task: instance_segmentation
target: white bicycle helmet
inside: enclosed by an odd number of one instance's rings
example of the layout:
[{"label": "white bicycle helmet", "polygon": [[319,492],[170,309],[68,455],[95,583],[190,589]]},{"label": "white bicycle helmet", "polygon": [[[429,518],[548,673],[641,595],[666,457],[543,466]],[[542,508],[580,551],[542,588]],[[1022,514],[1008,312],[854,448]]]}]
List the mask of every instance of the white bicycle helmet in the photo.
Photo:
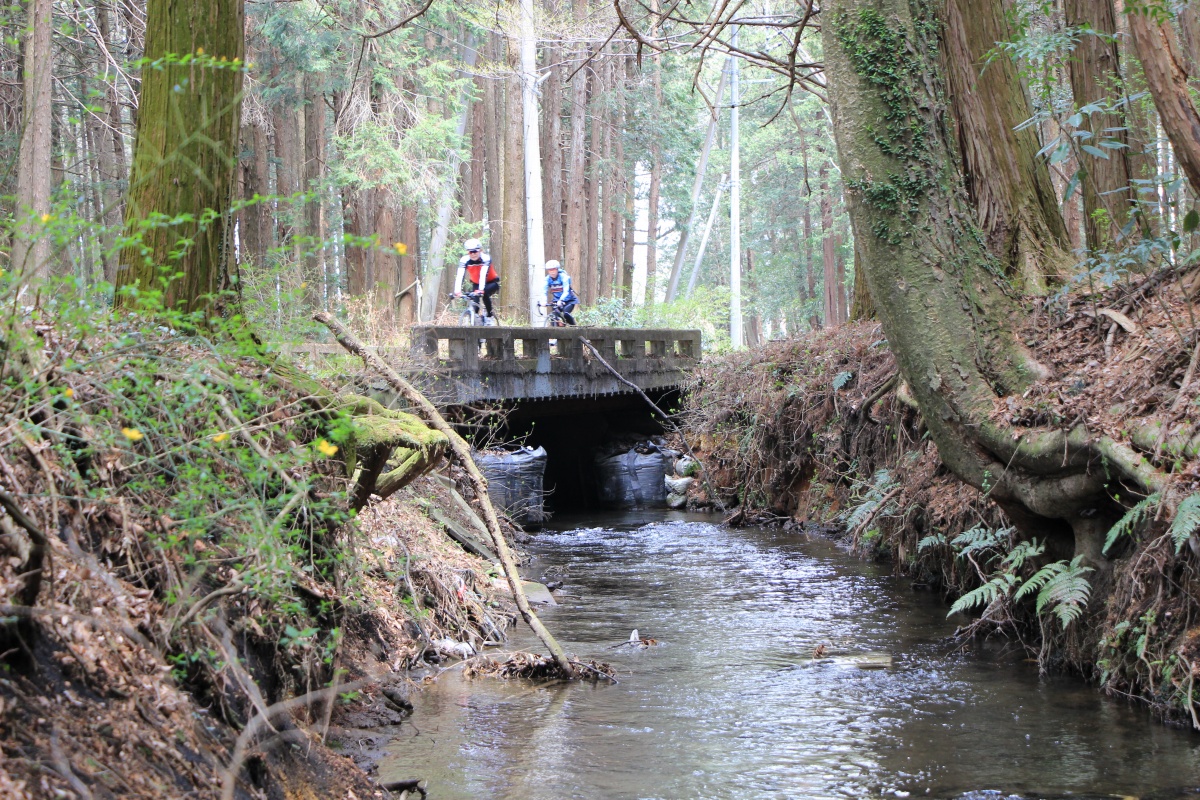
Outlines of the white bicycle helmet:
[{"label": "white bicycle helmet", "polygon": [[475,250],[482,250],[482,242],[476,238],[470,238],[464,244],[464,249],[468,251]]},{"label": "white bicycle helmet", "polygon": [[552,269],[561,269],[560,261],[556,260],[550,260],[545,263],[545,270],[548,271]]}]

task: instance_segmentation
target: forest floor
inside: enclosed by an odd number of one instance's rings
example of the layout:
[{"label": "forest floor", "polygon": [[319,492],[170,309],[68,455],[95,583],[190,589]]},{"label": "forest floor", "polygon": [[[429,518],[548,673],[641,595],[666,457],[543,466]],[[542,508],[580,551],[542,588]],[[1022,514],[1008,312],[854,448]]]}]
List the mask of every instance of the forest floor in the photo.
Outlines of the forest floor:
[{"label": "forest floor", "polygon": [[[736,506],[732,522],[828,525],[865,556],[890,560],[898,571],[955,599],[1002,575],[1017,536],[999,509],[978,490],[961,482],[943,465],[901,380],[879,324],[867,321],[710,360],[694,376],[687,413],[687,435],[709,470],[710,484],[726,505]],[[1021,333],[1024,343],[1049,374],[1023,394],[996,401],[995,418],[1019,429],[1074,428],[1080,424],[1128,445],[1166,475],[1172,492],[1188,496],[1200,489],[1200,406],[1196,404],[1200,273],[1164,271],[1154,278],[1121,285],[1090,297],[1058,297],[1042,302]],[[1121,521],[1121,535],[1094,581],[1090,603],[1081,621],[1063,627],[1002,591],[988,595],[981,617],[963,633],[1006,633],[1027,643],[1044,668],[1062,668],[1093,679],[1111,693],[1140,697],[1169,717],[1197,722],[1195,680],[1200,670],[1200,556],[1166,534],[1171,522],[1151,497],[1136,514]],[[1042,565],[1055,558],[1071,559],[1071,541],[1055,543],[1047,532]],[[700,482],[692,486],[693,505],[712,506]],[[1111,498],[1128,508],[1140,497]],[[1030,575],[1014,572],[1017,585]]]},{"label": "forest floor", "polygon": [[499,640],[515,618],[506,594],[493,589],[491,563],[464,551],[428,513],[435,508],[462,527],[473,524],[450,494],[452,484],[471,502],[466,482],[447,467],[348,517],[346,460],[353,448],[337,415],[316,413],[303,392],[277,377],[265,361],[157,326],[60,327],[48,323],[10,333],[5,343],[0,449],[0,583],[0,797],[389,797],[350,756],[331,750],[330,739],[348,739],[353,729],[399,721],[408,711],[409,667],[436,665],[448,649]]}]

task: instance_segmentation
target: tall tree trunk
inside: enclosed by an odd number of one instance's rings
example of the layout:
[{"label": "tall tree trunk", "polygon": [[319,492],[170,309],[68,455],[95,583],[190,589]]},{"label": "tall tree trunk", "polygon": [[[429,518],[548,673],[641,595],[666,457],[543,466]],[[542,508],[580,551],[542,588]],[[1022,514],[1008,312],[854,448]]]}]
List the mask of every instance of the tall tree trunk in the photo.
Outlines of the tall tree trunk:
[{"label": "tall tree trunk", "polygon": [[[587,201],[584,230],[584,259],[591,273],[588,289],[593,305],[601,298],[601,275],[603,271],[599,242],[601,223],[601,190],[602,176],[601,167],[597,157],[602,154],[605,127],[602,113],[591,113],[590,148],[587,153],[587,168],[586,189]],[[593,61],[594,68],[590,78],[589,108],[595,108],[595,100],[603,96],[605,91],[603,66]]]},{"label": "tall tree trunk", "polygon": [[332,298],[333,292],[326,289],[326,271],[324,247],[325,235],[325,205],[322,187],[324,174],[326,105],[319,75],[310,74],[305,76],[304,137],[304,188],[308,196],[305,202],[305,279],[307,286],[305,297],[311,307],[324,308],[328,298]]},{"label": "tall tree trunk", "polygon": [[[936,26],[926,7],[901,0],[829,0],[822,8],[822,34],[836,139],[855,237],[862,244],[864,270],[884,332],[943,461],[960,479],[987,491],[1026,535],[1035,532],[1052,540],[1051,550],[1068,544],[1093,563],[1100,563],[1104,534],[1121,512],[1106,501],[1106,484],[1124,480],[1146,493],[1155,485],[1130,450],[1081,428],[1072,431],[1013,429],[993,419],[996,399],[1022,391],[1046,371],[1025,352],[1016,331],[1024,312],[1011,287],[996,279],[997,265],[962,196],[957,147],[937,111],[944,81],[937,55]],[[903,128],[889,128],[889,119],[905,119]]]},{"label": "tall tree trunk", "polygon": [[562,207],[563,203],[563,150],[561,140],[562,130],[562,82],[561,67],[558,63],[561,51],[560,46],[548,45],[543,52],[549,75],[543,84],[542,131],[543,182],[544,252],[546,259],[563,260],[564,254]]},{"label": "tall tree trunk", "polygon": [[[612,296],[615,264],[613,245],[616,238],[614,230],[616,216],[613,209],[616,192],[616,170],[613,163],[613,140],[614,136],[613,111],[607,102],[600,123],[602,134],[601,158],[603,165],[603,192],[600,211],[601,225],[601,246],[597,260],[600,266],[599,285],[599,295],[606,298]],[[614,61],[610,51],[606,50],[601,65],[605,79],[606,90],[615,87],[614,70]]]},{"label": "tall tree trunk", "polygon": [[1040,147],[1034,126],[1020,127],[1033,114],[1015,64],[1002,50],[997,56],[996,43],[1012,39],[1009,17],[1011,0],[989,0],[985,2],[947,0],[943,41],[948,87],[967,179],[967,187],[990,251],[1015,275],[1021,275],[1025,291],[1037,294],[1066,277],[1072,265],[1066,233],[1045,162],[1036,155]]},{"label": "tall tree trunk", "polygon": [[[1089,26],[1096,34],[1081,36],[1070,63],[1070,79],[1076,107],[1102,100],[1115,100],[1123,83],[1116,37],[1118,31],[1113,0],[1064,0],[1065,20],[1069,26]],[[1130,183],[1132,173],[1128,148],[1106,150],[1109,158],[1099,158],[1084,152],[1080,157],[1080,165],[1085,174],[1081,182],[1087,243],[1091,249],[1101,249],[1117,241],[1130,217],[1136,197]],[[1093,133],[1092,138],[1080,142],[1099,148],[1100,141],[1111,139],[1128,146],[1129,140],[1124,115],[1096,113],[1084,118],[1081,127]]]},{"label": "tall tree trunk", "polygon": [[[195,0],[186,4],[166,0],[148,0],[145,57],[152,61],[174,54],[204,53],[205,62],[144,70],[141,83],[137,131],[126,215],[126,233],[142,237],[125,247],[117,274],[117,305],[137,305],[136,297],[120,290],[135,286],[144,291],[158,286],[161,266],[183,275],[166,286],[164,301],[169,306],[211,312],[210,296],[234,287],[230,213],[235,182],[243,74],[240,68],[218,67],[220,57],[239,67],[244,57],[243,9],[240,0]],[[142,230],[142,224],[152,213],[183,222]],[[207,210],[215,213],[213,220],[201,225],[200,215]],[[182,240],[192,243],[176,254]],[[164,120],[177,120],[179,124],[164,124]]]},{"label": "tall tree trunk", "polygon": [[635,217],[636,213],[634,191],[625,191],[623,250],[620,283],[621,296],[627,304],[633,302],[633,280],[635,265],[634,258],[636,235]]},{"label": "tall tree trunk", "polygon": [[275,192],[274,214],[276,225],[276,243],[281,248],[292,248],[292,262],[298,264],[300,257],[295,239],[296,221],[302,207],[294,198],[300,188],[300,176],[301,144],[299,138],[299,114],[286,104],[282,103],[272,108],[272,141],[274,156]]},{"label": "tall tree trunk", "polygon": [[[505,155],[504,138],[505,102],[506,94],[503,83],[499,78],[485,81],[484,92],[484,148],[486,181],[486,199],[488,223],[488,245],[493,261],[503,269],[507,264],[503,238]],[[503,59],[503,47],[499,35],[494,33],[489,36],[488,49],[490,61],[497,63]]]},{"label": "tall tree trunk", "polygon": [[1173,147],[1180,166],[1193,188],[1200,187],[1200,114],[1189,93],[1188,78],[1173,31],[1167,24],[1157,21],[1148,14],[1131,11],[1129,15],[1130,32],[1162,125]]},{"label": "tall tree trunk", "polygon": [[[105,64],[104,89],[98,100],[99,105],[98,118],[93,120],[103,186],[102,221],[104,228],[101,245],[104,259],[105,281],[114,283],[117,265],[117,253],[113,252],[123,217],[124,205],[124,194],[121,190],[122,183],[127,180],[125,149],[121,123],[120,102],[116,87],[116,74],[110,75],[110,66]],[[111,48],[114,41],[111,30],[111,22],[107,3],[97,3],[95,9],[101,41]]]},{"label": "tall tree trunk", "polygon": [[836,260],[836,236],[833,226],[833,205],[828,178],[828,165],[823,161],[818,172],[821,196],[820,204],[821,212],[823,283],[823,318],[825,327],[835,327],[840,324],[838,297],[838,284]]},{"label": "tall tree trunk", "polygon": [[363,295],[371,288],[374,281],[373,271],[374,249],[370,244],[365,246],[357,241],[371,236],[374,231],[372,227],[375,215],[375,188],[364,187],[354,190],[348,190],[344,195],[343,219],[345,232],[351,241],[347,243],[345,256],[347,291],[349,295],[357,297]]},{"label": "tall tree trunk", "polygon": [[374,291],[373,300],[375,309],[384,325],[391,326],[398,320],[397,295],[403,287],[401,283],[400,254],[392,245],[400,241],[391,191],[386,187],[379,187],[374,190],[374,211],[372,231],[381,247],[372,253],[370,278],[372,282],[368,288]]},{"label": "tall tree trunk", "polygon": [[[470,158],[464,162],[466,174],[463,184],[464,202],[462,212],[466,222],[476,225],[482,225],[486,218],[485,207],[485,195],[486,153],[484,117],[491,112],[478,102],[472,102],[470,109],[470,129],[471,145]],[[476,92],[481,97],[483,93],[477,83]]]},{"label": "tall tree trunk", "polygon": [[52,104],[51,100],[53,57],[51,36],[53,0],[30,0],[28,7],[27,34],[24,43],[22,127],[17,168],[16,216],[20,222],[14,236],[10,267],[25,281],[43,280],[51,274],[51,240],[44,232],[51,210],[52,168]]},{"label": "tall tree trunk", "polygon": [[617,60],[614,66],[615,84],[617,91],[617,106],[614,113],[612,173],[613,199],[609,207],[613,217],[611,232],[611,264],[613,279],[612,297],[621,297],[627,291],[632,301],[632,283],[627,288],[622,285],[626,232],[633,232],[633,226],[626,224],[627,198],[632,195],[632,182],[629,178],[625,157],[624,134],[628,122],[627,109],[624,91],[633,69],[628,59],[620,57],[618,50]]},{"label": "tall tree trunk", "polygon": [[508,63],[513,72],[505,80],[506,93],[504,135],[504,175],[503,250],[505,257],[504,270],[501,275],[501,302],[508,322],[514,324],[527,319],[529,299],[528,292],[526,239],[525,234],[525,181],[522,132],[523,116],[520,80],[517,75],[519,65],[517,48],[511,40],[508,44]]},{"label": "tall tree trunk", "polygon": [[243,199],[246,203],[240,212],[240,235],[244,258],[248,257],[256,268],[264,266],[269,245],[269,218],[266,198],[270,195],[268,180],[269,161],[266,129],[262,123],[257,122],[242,127],[243,152],[248,152],[248,157],[242,161],[242,185]]},{"label": "tall tree trunk", "polygon": [[[579,294],[583,303],[592,303],[597,299],[590,289],[594,283],[595,267],[585,259],[587,193],[585,186],[587,108],[587,84],[590,71],[585,68],[577,71],[571,80],[570,123],[571,134],[567,175],[564,257],[567,269],[574,272],[580,282]],[[582,0],[576,0],[576,7],[583,5]]]}]

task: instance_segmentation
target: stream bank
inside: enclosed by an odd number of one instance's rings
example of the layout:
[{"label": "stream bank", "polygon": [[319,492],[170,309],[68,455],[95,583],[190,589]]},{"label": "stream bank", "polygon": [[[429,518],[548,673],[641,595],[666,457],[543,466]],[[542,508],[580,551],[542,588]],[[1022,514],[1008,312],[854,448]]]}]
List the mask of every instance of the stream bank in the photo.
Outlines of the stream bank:
[{"label": "stream bank", "polygon": [[475,647],[504,636],[514,617],[505,594],[493,588],[491,566],[447,538],[446,527],[472,524],[451,493],[470,495],[458,472],[415,478],[439,464],[440,440],[414,418],[329,389],[235,329],[210,339],[171,328],[172,318],[110,320],[81,304],[80,310],[9,328],[0,342],[0,644],[0,794],[6,797],[248,798],[385,797],[384,789],[326,744],[330,730],[348,717],[373,725],[404,719],[408,669],[460,643]]},{"label": "stream bank", "polygon": [[[985,493],[960,481],[944,465],[902,380],[878,323],[851,324],[707,361],[693,377],[685,412],[685,434],[709,469],[709,485],[730,510],[733,524],[827,525],[861,556],[888,562],[893,570],[980,614],[962,627],[964,636],[1001,634],[1024,647],[1041,668],[1078,674],[1114,696],[1137,696],[1169,721],[1200,727],[1200,553],[1194,533],[1174,536],[1177,527],[1161,497],[1149,497],[1122,518],[1117,501],[1133,505],[1114,480],[1112,507],[1094,509],[1098,525],[1092,539],[1078,543],[1065,526],[1021,531]],[[1162,350],[1155,352],[1139,337],[1097,339],[1089,303],[1067,298],[1060,307],[1031,320],[1027,340],[1051,374],[1023,396],[996,403],[997,418],[1031,427],[1070,428],[1080,419],[1124,438],[1145,458],[1173,473],[1171,491],[1178,497],[1194,488],[1198,463],[1179,437],[1193,426],[1194,403],[1175,413],[1173,381],[1185,382],[1189,353],[1175,336],[1169,315],[1149,307],[1141,324]],[[714,500],[696,483],[691,506],[711,509]],[[1183,315],[1181,297],[1167,296],[1162,307]],[[1157,427],[1132,424],[1149,413],[1165,418]],[[1180,526],[1194,521],[1181,507]]]}]

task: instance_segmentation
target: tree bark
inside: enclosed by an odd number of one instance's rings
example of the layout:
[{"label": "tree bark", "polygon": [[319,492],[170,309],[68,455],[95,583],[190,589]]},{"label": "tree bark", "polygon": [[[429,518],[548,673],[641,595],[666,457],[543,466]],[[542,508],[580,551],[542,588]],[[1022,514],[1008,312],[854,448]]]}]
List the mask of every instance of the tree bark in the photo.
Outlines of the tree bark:
[{"label": "tree bark", "polygon": [[305,76],[304,137],[304,189],[307,195],[305,202],[305,260],[304,279],[307,284],[305,296],[310,307],[323,309],[327,297],[333,297],[333,291],[327,291],[324,247],[325,233],[325,204],[322,190],[325,156],[325,129],[326,107],[320,77],[309,73]]},{"label": "tree bark", "polygon": [[51,210],[52,168],[52,104],[51,100],[53,61],[51,40],[53,0],[30,0],[28,7],[27,35],[24,42],[22,126],[17,167],[16,217],[19,221],[13,240],[10,267],[25,282],[43,280],[51,275],[51,239],[44,232]]},{"label": "tree bark", "polygon": [[[944,88],[937,51],[936,26],[924,7],[901,0],[835,0],[823,6],[822,34],[835,132],[855,236],[862,243],[864,271],[886,337],[944,463],[963,480],[989,493],[1024,533],[1066,539],[1092,562],[1098,561],[1104,533],[1119,514],[1106,499],[1106,483],[1123,480],[1139,492],[1151,492],[1162,482],[1127,448],[1078,428],[1071,431],[1012,429],[992,419],[995,399],[1022,391],[1045,370],[1029,356],[1015,333],[1025,310],[987,247],[964,197],[955,141],[939,114],[937,99]],[[905,119],[904,128],[888,128],[889,119]]]},{"label": "tree bark", "polygon": [[[485,143],[486,200],[488,223],[488,245],[493,261],[503,267],[506,263],[503,232],[505,159],[504,134],[504,107],[506,94],[503,82],[498,79],[486,80],[484,93],[485,105],[484,111]],[[503,59],[503,46],[498,34],[491,34],[488,43],[489,57],[494,64]]]},{"label": "tree bark", "polygon": [[[585,258],[587,194],[585,184],[587,108],[587,84],[590,71],[585,68],[576,72],[571,81],[570,124],[571,134],[567,178],[564,256],[566,267],[578,277],[581,287],[577,290],[583,303],[594,303],[595,295],[591,289],[595,272],[593,266]],[[577,0],[577,7],[583,3]]]},{"label": "tree bark", "polygon": [[603,71],[594,61],[589,79],[590,145],[587,154],[587,175],[585,184],[587,199],[584,230],[584,259],[591,273],[588,289],[594,305],[600,298],[600,277],[602,270],[600,255],[601,202],[600,198],[602,177],[600,163],[603,145],[603,113],[597,111],[595,100],[603,94],[605,88]]},{"label": "tree bark", "polygon": [[1200,187],[1200,115],[1189,93],[1188,76],[1174,33],[1169,26],[1154,19],[1148,14],[1130,11],[1129,18],[1131,36],[1164,130],[1174,149],[1179,165],[1193,188]]},{"label": "tree bark", "polygon": [[821,213],[823,281],[823,319],[825,327],[837,327],[840,323],[838,296],[838,284],[836,258],[836,239],[833,227],[833,205],[828,178],[828,165],[823,161],[818,171],[821,195],[820,205]]},{"label": "tree bark", "polygon": [[508,63],[513,72],[505,78],[506,99],[505,104],[504,145],[503,232],[502,237],[505,262],[502,266],[500,300],[508,322],[515,324],[527,320],[529,303],[527,273],[525,231],[525,178],[523,158],[522,124],[523,126],[521,87],[517,72],[519,66],[517,48],[509,41],[508,52]]},{"label": "tree bark", "polygon": [[269,248],[269,208],[265,199],[270,195],[268,176],[269,167],[267,133],[264,124],[258,122],[242,127],[243,152],[249,151],[248,156],[241,162],[243,199],[246,203],[240,213],[240,236],[244,260],[247,256],[253,265],[260,268],[264,266]]},{"label": "tree bark", "polygon": [[[1114,101],[1113,88],[1123,86],[1118,48],[1115,38],[1118,32],[1113,0],[1064,0],[1065,20],[1069,26],[1086,26],[1096,33],[1082,35],[1070,63],[1070,75],[1072,90],[1077,108],[1102,100]],[[1080,166],[1085,173],[1080,183],[1083,197],[1085,230],[1088,247],[1094,250],[1108,246],[1120,239],[1122,228],[1128,223],[1136,198],[1130,183],[1132,172],[1128,147],[1107,151],[1109,158],[1101,158],[1085,153],[1079,154]],[[1094,134],[1079,143],[1099,147],[1102,140],[1114,140],[1127,146],[1130,142],[1125,115],[1097,113],[1084,117],[1080,127]]]},{"label": "tree bark", "polygon": [[[124,248],[117,274],[118,306],[137,306],[137,296],[120,291],[130,286],[144,292],[158,287],[161,267],[182,275],[168,283],[163,296],[166,306],[211,313],[213,295],[234,287],[230,213],[235,183],[244,56],[243,4],[237,0],[194,0],[185,4],[166,0],[148,0],[145,57],[152,61],[174,54],[203,53],[201,64],[171,65],[144,70],[141,82],[138,121],[125,222],[127,235],[142,237]],[[141,229],[152,214],[183,222]],[[201,225],[201,214],[212,213],[213,219]],[[176,254],[182,241],[192,242]],[[180,124],[164,124],[164,120],[178,120]]]},{"label": "tree bark", "polygon": [[559,47],[551,44],[544,49],[544,57],[549,75],[542,86],[542,128],[543,180],[544,254],[546,259],[563,260],[564,254],[562,206],[563,202],[563,150],[561,141],[562,127],[562,81],[561,68],[558,63],[561,51]]},{"label": "tree bark", "polygon": [[[615,198],[615,183],[613,159],[613,126],[612,111],[606,103],[601,119],[593,121],[594,126],[598,121],[602,139],[600,154],[603,167],[603,191],[600,201],[601,242],[597,254],[597,262],[599,266],[599,297],[612,297],[614,262],[612,249],[615,238],[613,229],[616,221],[613,209]],[[607,90],[615,85],[612,58],[606,49],[600,66],[605,76],[604,85]]]},{"label": "tree bark", "polygon": [[1043,294],[1049,284],[1058,283],[1068,275],[1073,264],[1064,225],[1045,162],[1036,155],[1040,147],[1034,126],[1019,128],[1033,114],[1015,64],[1004,52],[997,54],[996,44],[1013,38],[1008,19],[1011,0],[976,1],[950,0],[945,5],[943,42],[948,86],[967,180],[967,188],[990,251],[1015,275],[1020,275],[1026,293]]}]

